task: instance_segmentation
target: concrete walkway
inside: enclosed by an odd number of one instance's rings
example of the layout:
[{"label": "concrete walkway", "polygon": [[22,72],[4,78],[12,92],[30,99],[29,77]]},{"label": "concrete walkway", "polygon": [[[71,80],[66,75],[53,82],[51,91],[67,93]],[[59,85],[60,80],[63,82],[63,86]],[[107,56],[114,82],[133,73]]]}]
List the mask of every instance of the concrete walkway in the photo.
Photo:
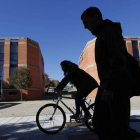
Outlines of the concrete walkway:
[{"label": "concrete walkway", "polygon": [[[53,104],[57,103],[52,100],[38,100],[36,101],[30,101],[14,102],[0,102],[0,117],[10,117],[31,116],[35,116],[40,107],[44,105],[50,103],[55,103]],[[132,98],[131,99],[131,110],[140,110],[140,97],[134,97]],[[74,111],[73,106],[74,107],[75,107],[75,103],[74,99],[63,99],[64,103],[65,103]],[[66,114],[70,114],[69,109],[68,111],[62,103],[59,103],[59,106],[63,108],[66,113]],[[87,102],[89,102],[91,99],[91,103],[94,103],[94,98],[87,98]]]},{"label": "concrete walkway", "polygon": [[[72,127],[67,126],[67,123],[65,126],[63,130],[57,134],[51,135],[46,134],[39,130],[39,129],[36,124],[36,116],[23,116],[19,117],[4,117],[0,118],[0,140],[47,140],[78,140],[76,139],[84,140],[98,140],[98,139],[97,135],[89,130],[88,129],[85,125]],[[132,120],[136,119],[140,119],[140,110],[132,110],[131,113],[132,114],[131,117]],[[134,121],[131,122],[131,127],[140,132],[140,122]],[[69,118],[70,114],[68,114],[66,115],[67,119],[67,122],[69,122]]]},{"label": "concrete walkway", "polygon": [[[66,124],[63,130],[57,134],[52,135],[46,134],[39,130],[39,129],[36,124],[36,116],[22,116],[20,117],[6,117],[0,118],[0,140],[47,140],[78,140],[76,139],[85,140],[99,140],[97,135],[89,130],[88,129],[85,125],[78,125],[74,127],[70,127]],[[133,110],[130,112],[134,115],[131,116],[131,119],[136,119],[134,118],[140,119],[140,110]],[[140,122],[134,122],[131,122],[131,127],[140,132]],[[66,115],[67,119],[67,122],[69,122],[69,118],[70,114],[68,114]]]},{"label": "concrete walkway", "polygon": [[[66,125],[68,124],[67,122],[65,126],[64,128],[61,132],[57,134],[51,135],[46,134],[39,130],[39,129],[36,124],[36,114],[39,108],[45,104],[49,103],[53,103],[53,101],[51,100],[47,100],[41,101],[43,100],[39,101],[35,101],[15,102],[6,102],[0,103],[0,140],[51,140],[78,140],[76,139],[85,140],[98,140],[98,139],[97,135],[89,130],[88,129],[85,125],[77,125],[73,127]],[[140,132],[140,98],[138,97],[133,97],[131,100],[131,107],[132,105],[131,112],[131,127],[135,129],[139,132]],[[68,106],[72,108],[76,105],[74,105],[74,100],[67,100],[67,99],[63,101],[68,104]],[[66,114],[67,121],[68,123],[70,114],[68,110],[61,104],[60,105],[65,111],[67,115]],[[91,101],[93,104],[94,100],[92,97]],[[90,100],[89,98],[88,101]]]}]

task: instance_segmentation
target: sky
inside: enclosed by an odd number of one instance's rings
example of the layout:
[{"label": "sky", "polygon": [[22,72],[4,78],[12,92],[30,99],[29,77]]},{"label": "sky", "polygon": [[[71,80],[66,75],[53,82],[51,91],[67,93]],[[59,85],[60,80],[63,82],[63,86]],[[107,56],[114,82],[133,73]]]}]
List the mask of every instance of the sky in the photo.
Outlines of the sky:
[{"label": "sky", "polygon": [[58,80],[60,81],[64,76],[60,66],[60,62],[64,60],[69,60],[74,63],[78,64],[79,58],[87,42],[95,38],[89,31],[85,29],[81,20],[81,15],[87,8],[92,6],[97,7],[101,10],[104,19],[109,19],[115,22],[120,22],[122,27],[123,32],[123,36],[140,36],[140,0],[79,0],[1,0],[0,5],[1,3],[0,14],[1,19],[0,22],[0,37],[27,37],[39,43],[40,48],[44,59],[44,72],[48,74],[50,79]]}]

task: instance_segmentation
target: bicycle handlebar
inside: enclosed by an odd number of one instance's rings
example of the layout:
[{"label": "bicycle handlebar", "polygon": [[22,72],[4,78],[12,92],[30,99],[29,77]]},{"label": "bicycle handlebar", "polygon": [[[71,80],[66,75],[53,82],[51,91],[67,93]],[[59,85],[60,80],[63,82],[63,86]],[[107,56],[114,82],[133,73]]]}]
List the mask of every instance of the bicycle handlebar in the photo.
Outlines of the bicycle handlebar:
[{"label": "bicycle handlebar", "polygon": [[[59,97],[66,98],[60,95],[62,95],[62,90],[58,90],[60,91],[54,91],[56,96]],[[87,97],[83,97],[83,100],[86,101],[87,99]]]},{"label": "bicycle handlebar", "polygon": [[54,91],[57,96],[61,96],[62,94],[62,90],[58,90],[60,91]]}]

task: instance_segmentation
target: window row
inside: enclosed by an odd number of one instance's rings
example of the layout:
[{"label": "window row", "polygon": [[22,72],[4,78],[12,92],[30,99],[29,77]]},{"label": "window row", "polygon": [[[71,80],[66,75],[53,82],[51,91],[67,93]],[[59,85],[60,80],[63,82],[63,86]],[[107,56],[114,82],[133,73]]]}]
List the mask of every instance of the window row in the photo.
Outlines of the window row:
[{"label": "window row", "polygon": [[[10,75],[13,74],[14,70],[19,66],[16,65],[12,65],[10,68]],[[2,78],[2,73],[3,67],[4,66],[0,65],[0,81]]]},{"label": "window row", "polygon": [[10,47],[10,53],[18,53],[18,44],[14,44],[12,43]]},{"label": "window row", "polygon": [[13,74],[14,70],[18,67],[18,43],[16,40],[14,43],[14,41],[10,43],[10,75]]},{"label": "window row", "polygon": [[132,45],[133,51],[133,55],[138,62],[139,60],[139,54],[138,45],[138,41],[136,40],[132,40]]},{"label": "window row", "polygon": [[[10,45],[10,52],[13,53],[18,53],[18,42],[11,42]],[[4,53],[4,42],[0,42],[0,53]]]},{"label": "window row", "polygon": [[[10,60],[18,60],[18,54],[16,53],[11,53],[10,56]],[[3,61],[4,59],[4,53],[0,53],[0,61]]]}]

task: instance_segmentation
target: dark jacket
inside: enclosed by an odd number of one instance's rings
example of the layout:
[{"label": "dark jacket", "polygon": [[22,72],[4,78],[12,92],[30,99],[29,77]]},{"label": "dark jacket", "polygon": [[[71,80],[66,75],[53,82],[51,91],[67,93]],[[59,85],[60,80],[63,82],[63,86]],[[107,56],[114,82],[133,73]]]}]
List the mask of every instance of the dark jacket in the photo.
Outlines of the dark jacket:
[{"label": "dark jacket", "polygon": [[123,84],[124,80],[124,78],[125,80],[127,75],[125,70],[126,66],[127,58],[127,50],[123,39],[121,26],[120,23],[114,23],[111,21],[107,19],[108,20],[103,20],[99,26],[98,26],[94,32],[94,36],[95,34],[97,37],[95,45],[95,60],[97,65],[98,75],[101,82],[101,85],[105,87],[106,89],[111,91],[115,91],[119,85]]},{"label": "dark jacket", "polygon": [[75,65],[77,64],[71,63],[68,66],[67,70],[68,68],[68,70],[65,76],[62,80],[57,87],[60,91],[61,90],[70,82],[74,84],[77,89],[78,95],[80,97],[85,97],[93,90],[97,87],[98,87],[98,85],[95,79],[92,77],[87,73],[81,69],[77,67],[79,66]]}]

